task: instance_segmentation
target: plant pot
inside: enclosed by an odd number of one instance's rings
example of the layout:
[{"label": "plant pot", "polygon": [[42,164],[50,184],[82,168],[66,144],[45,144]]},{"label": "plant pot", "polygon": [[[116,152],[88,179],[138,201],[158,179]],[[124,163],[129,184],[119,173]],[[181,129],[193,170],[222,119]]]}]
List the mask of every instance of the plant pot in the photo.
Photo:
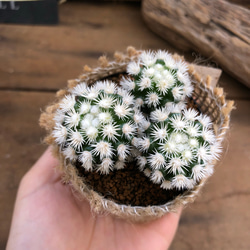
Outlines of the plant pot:
[{"label": "plant pot", "polygon": [[[104,57],[99,58],[100,67],[92,69],[85,65],[84,73],[74,80],[70,80],[67,89],[59,90],[55,101],[52,105],[48,106],[40,118],[40,125],[48,131],[48,135],[45,139],[46,143],[52,146],[54,154],[60,161],[59,169],[63,174],[62,178],[65,183],[69,184],[76,193],[79,198],[83,198],[89,201],[92,211],[96,213],[109,213],[118,217],[134,221],[143,222],[160,217],[169,212],[175,212],[180,207],[194,201],[200,190],[208,178],[203,178],[190,189],[182,189],[174,188],[170,190],[161,189],[159,185],[151,182],[149,178],[136,167],[136,163],[132,160],[126,164],[124,169],[111,171],[108,175],[101,175],[96,172],[90,172],[85,170],[77,159],[73,161],[68,159],[62,152],[61,148],[56,141],[53,135],[53,130],[55,126],[55,115],[60,105],[60,101],[68,94],[82,81],[86,82],[89,85],[93,85],[96,81],[108,79],[113,81],[119,84],[122,77],[128,75],[126,69],[129,62],[137,60],[141,52],[129,47],[127,50],[127,54],[115,53],[115,60],[110,62]],[[211,118],[213,125],[213,129],[217,140],[222,141],[229,126],[230,113],[233,107],[233,101],[226,101],[222,88],[211,88],[211,77],[207,77],[206,81],[202,80],[200,76],[196,73],[194,65],[188,65],[188,71],[194,90],[192,94],[187,101],[188,107],[192,107],[200,113],[205,114]],[[181,58],[179,55],[173,55],[176,60]]]}]

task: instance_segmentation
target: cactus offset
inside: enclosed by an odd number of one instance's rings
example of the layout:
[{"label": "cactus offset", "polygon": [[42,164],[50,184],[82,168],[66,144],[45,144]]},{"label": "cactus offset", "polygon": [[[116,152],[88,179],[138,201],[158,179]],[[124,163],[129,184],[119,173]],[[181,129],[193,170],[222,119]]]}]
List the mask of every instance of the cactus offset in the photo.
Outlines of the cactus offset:
[{"label": "cactus offset", "polygon": [[78,160],[87,171],[92,171],[96,170],[103,174],[108,174],[110,170],[123,168],[130,152],[131,148],[131,140],[136,133],[137,125],[139,122],[131,106],[134,101],[133,97],[129,92],[119,88],[112,82],[108,81],[99,81],[93,86],[89,87],[84,83],[79,84],[67,95],[61,100],[59,109],[58,109],[54,119],[56,124],[53,131],[53,135],[56,141],[60,146],[65,158],[73,162]]}]

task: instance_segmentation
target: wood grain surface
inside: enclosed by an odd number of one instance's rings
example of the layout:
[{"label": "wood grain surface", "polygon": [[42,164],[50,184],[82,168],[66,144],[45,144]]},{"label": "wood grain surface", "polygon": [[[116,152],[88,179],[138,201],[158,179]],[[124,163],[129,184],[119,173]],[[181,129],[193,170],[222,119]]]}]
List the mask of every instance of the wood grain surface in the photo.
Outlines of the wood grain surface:
[{"label": "wood grain surface", "polygon": [[[22,177],[46,148],[41,142],[46,132],[39,128],[38,121],[41,111],[49,102],[53,101],[56,90],[66,86],[67,80],[79,75],[84,64],[94,65],[99,55],[106,54],[110,57],[116,49],[122,51],[129,45],[145,49],[166,49],[172,52],[183,53],[181,50],[177,50],[149,30],[144,23],[141,14],[140,4],[121,4],[109,3],[101,4],[74,2],[69,2],[59,6],[60,22],[58,26],[40,26],[6,25],[0,24],[0,112],[1,116],[0,129],[0,222],[0,248],[5,250],[17,188]],[[232,114],[231,130],[225,143],[225,153],[214,174],[195,203],[188,206],[183,212],[178,231],[170,249],[249,249],[250,215],[249,209],[250,199],[249,169],[250,151],[250,90],[223,72],[219,83],[224,89],[230,98],[236,99],[236,109]],[[204,61],[198,56],[186,51],[185,56],[191,62],[195,60],[204,66],[213,62]]]},{"label": "wood grain surface", "polygon": [[192,0],[188,1],[182,0],[178,1],[172,0],[144,0],[142,12],[145,20],[149,27],[156,33],[179,48],[186,50],[192,49],[198,51],[204,55],[217,61],[222,68],[250,88],[250,10],[239,5],[231,3],[225,0]]}]

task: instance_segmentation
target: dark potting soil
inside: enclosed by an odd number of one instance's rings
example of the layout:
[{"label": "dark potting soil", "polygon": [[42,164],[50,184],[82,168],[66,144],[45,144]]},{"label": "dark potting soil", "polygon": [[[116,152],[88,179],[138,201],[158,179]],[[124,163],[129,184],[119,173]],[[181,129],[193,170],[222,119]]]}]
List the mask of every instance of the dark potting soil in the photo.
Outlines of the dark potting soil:
[{"label": "dark potting soil", "polygon": [[107,175],[101,175],[95,172],[86,172],[79,162],[76,165],[80,175],[85,179],[85,183],[92,189],[100,194],[105,198],[112,200],[119,204],[138,206],[161,205],[169,201],[173,200],[174,198],[185,191],[185,190],[180,191],[175,189],[171,190],[164,190],[158,185],[151,182],[148,177],[145,176],[144,173],[140,172],[133,162],[128,164],[124,169],[120,170],[115,170],[111,172]]}]

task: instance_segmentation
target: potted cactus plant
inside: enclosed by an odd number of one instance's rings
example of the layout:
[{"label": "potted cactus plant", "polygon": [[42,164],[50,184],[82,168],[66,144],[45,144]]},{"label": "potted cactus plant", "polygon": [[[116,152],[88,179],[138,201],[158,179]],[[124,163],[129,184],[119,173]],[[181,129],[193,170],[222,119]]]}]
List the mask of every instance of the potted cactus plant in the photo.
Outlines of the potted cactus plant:
[{"label": "potted cactus plant", "polygon": [[76,80],[71,81],[67,89],[59,91],[57,95],[58,100],[43,113],[40,120],[41,125],[49,131],[46,141],[53,146],[55,154],[61,161],[60,168],[64,174],[64,181],[70,184],[82,196],[88,199],[93,210],[97,212],[107,211],[122,218],[128,218],[135,221],[143,221],[161,216],[166,212],[173,211],[179,206],[192,201],[209,176],[213,173],[213,168],[222,150],[221,144],[229,122],[229,115],[234,102],[226,102],[221,89],[212,90],[194,73],[193,69],[178,56],[174,56],[164,51],[151,52],[147,51],[140,51],[130,48],[127,55],[116,54],[116,62],[108,62],[105,58],[101,58],[102,66],[93,70],[85,66],[86,72]]}]

